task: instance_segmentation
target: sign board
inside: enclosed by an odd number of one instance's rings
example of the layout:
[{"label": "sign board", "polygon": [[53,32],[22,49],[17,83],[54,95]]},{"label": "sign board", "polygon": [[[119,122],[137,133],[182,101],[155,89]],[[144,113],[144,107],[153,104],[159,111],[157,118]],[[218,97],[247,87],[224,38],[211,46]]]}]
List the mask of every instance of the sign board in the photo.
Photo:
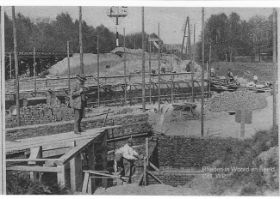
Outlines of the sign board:
[{"label": "sign board", "polygon": [[127,15],[127,7],[125,6],[119,7],[113,6],[112,8],[111,6],[109,10],[108,8],[107,15],[110,17],[126,17]]},{"label": "sign board", "polygon": [[[245,123],[247,124],[251,124],[252,122],[252,111],[250,110],[245,110]],[[237,123],[241,123],[242,113],[241,113],[242,111],[241,110],[237,110],[235,116],[235,120]]]}]

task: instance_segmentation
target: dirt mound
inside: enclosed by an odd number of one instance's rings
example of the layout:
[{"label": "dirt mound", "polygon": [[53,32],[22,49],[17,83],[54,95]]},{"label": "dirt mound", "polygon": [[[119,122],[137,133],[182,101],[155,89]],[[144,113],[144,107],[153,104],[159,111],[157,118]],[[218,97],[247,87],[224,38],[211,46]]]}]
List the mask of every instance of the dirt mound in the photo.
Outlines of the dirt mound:
[{"label": "dirt mound", "polygon": [[254,93],[246,91],[238,91],[234,92],[224,92],[215,96],[209,101],[210,105],[209,106],[209,110],[215,112],[226,111],[230,111],[244,109],[254,110],[258,109],[262,109],[266,107],[267,106],[267,102],[264,96]]},{"label": "dirt mound", "polygon": [[181,186],[177,187],[173,187],[169,185],[163,184],[157,184],[146,186],[139,186],[135,184],[128,184],[124,185],[111,187],[107,189],[101,188],[97,189],[95,193],[97,195],[210,195],[210,192],[208,193],[205,192],[209,190],[207,189],[206,191],[202,189],[194,189],[186,186],[182,187]]},{"label": "dirt mound", "polygon": [[[100,72],[103,73],[106,71],[106,65],[112,66],[116,64],[121,62],[122,60],[118,55],[111,53],[107,53],[103,54],[100,54]],[[83,56],[85,71],[85,73],[92,72],[96,72],[97,68],[97,54],[85,53]],[[67,58],[66,58],[52,66],[49,70],[50,74],[53,75],[60,75],[67,74],[68,72],[68,65]],[[78,71],[79,73],[80,61],[80,55],[76,53],[71,57],[70,58],[70,66],[71,74],[77,74]]]},{"label": "dirt mound", "polygon": [[[104,76],[123,75],[124,73],[123,53],[124,51],[123,47],[118,47],[111,51],[111,53],[100,54],[100,64],[99,62],[100,70],[100,75]],[[175,55],[169,54],[161,54],[161,69],[164,68],[166,72],[176,71],[177,73],[182,72],[186,72],[185,68],[189,64],[190,60],[182,60]],[[126,60],[127,72],[130,73],[140,72],[142,69],[142,49],[130,49],[126,48]],[[83,59],[84,57],[84,69],[86,74],[95,74],[97,71],[97,54],[85,53]],[[50,76],[62,76],[68,74],[68,62],[66,58],[52,66],[49,70]],[[70,69],[72,75],[78,74],[80,70],[80,55],[77,53],[70,57]],[[151,69],[157,71],[158,69],[158,57],[157,53],[151,53]],[[199,79],[200,75],[201,69],[199,65],[195,63],[194,69],[195,73],[194,77]],[[149,54],[145,51],[145,63],[146,73],[149,69]],[[179,79],[191,79],[190,75],[187,77],[183,75],[176,78]]]}]

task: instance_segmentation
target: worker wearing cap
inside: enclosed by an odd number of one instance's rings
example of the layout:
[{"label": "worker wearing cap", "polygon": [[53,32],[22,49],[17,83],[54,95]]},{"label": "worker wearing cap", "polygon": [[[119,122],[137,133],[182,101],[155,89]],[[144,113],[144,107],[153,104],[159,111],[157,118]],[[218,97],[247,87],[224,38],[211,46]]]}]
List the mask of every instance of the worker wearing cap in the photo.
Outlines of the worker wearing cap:
[{"label": "worker wearing cap", "polygon": [[131,183],[131,178],[135,170],[134,162],[140,157],[136,151],[132,148],[133,143],[132,138],[129,138],[127,144],[120,148],[115,151],[115,162],[119,161],[122,159],[124,170],[124,176],[127,177],[128,177],[128,183]]},{"label": "worker wearing cap", "polygon": [[77,75],[77,81],[73,88],[71,90],[71,106],[74,110],[74,132],[75,134],[79,134],[82,132],[81,127],[81,121],[84,114],[84,109],[86,105],[86,96],[85,94],[87,89],[85,88],[84,84],[86,80],[85,76],[81,75]]}]

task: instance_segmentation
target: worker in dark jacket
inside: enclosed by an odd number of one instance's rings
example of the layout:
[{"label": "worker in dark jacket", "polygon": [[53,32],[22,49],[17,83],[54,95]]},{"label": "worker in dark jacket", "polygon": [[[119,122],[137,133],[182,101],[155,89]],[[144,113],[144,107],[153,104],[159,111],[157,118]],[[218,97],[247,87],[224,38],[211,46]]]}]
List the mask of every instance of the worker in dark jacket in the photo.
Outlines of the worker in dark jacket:
[{"label": "worker in dark jacket", "polygon": [[75,134],[79,134],[82,132],[81,127],[81,121],[84,114],[84,110],[86,105],[86,94],[85,94],[87,90],[84,84],[86,80],[86,78],[82,75],[77,75],[77,82],[73,88],[71,90],[71,106],[74,110],[74,132]]}]

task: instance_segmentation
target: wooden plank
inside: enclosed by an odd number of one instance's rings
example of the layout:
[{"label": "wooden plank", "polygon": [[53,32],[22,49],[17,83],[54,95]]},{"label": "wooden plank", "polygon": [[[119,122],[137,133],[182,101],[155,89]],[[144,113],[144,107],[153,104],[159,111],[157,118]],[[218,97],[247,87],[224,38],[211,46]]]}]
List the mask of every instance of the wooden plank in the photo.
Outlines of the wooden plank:
[{"label": "wooden plank", "polygon": [[137,133],[139,134],[134,134],[122,136],[110,139],[107,140],[107,142],[111,142],[116,141],[127,139],[131,137],[133,138],[138,137],[146,136],[149,134],[147,133]]},{"label": "wooden plank", "polygon": [[70,180],[71,190],[74,191],[80,191],[80,186],[82,182],[82,173],[83,175],[82,166],[82,162],[80,154],[78,153],[77,155],[70,160]]},{"label": "wooden plank", "polygon": [[91,170],[85,170],[82,172],[87,173],[93,174],[97,175],[109,177],[114,178],[120,178],[120,176],[116,175],[107,174],[99,171]]},{"label": "wooden plank", "polygon": [[94,140],[93,138],[91,139],[85,140],[84,142],[73,148],[64,155],[61,157],[59,159],[56,163],[60,165],[65,163],[69,160],[86,147],[91,144]]},{"label": "wooden plank", "polygon": [[59,159],[48,159],[36,158],[38,159],[34,158],[31,158],[27,159],[6,159],[6,162],[26,162],[30,161],[35,162],[43,162],[52,161],[56,161]]},{"label": "wooden plank", "polygon": [[61,143],[67,143],[72,142],[75,140],[87,139],[89,138],[96,137],[107,129],[118,127],[122,127],[120,125],[116,125],[118,126],[115,126],[100,128],[91,129],[87,130],[81,134],[75,134],[72,132],[56,134],[54,135],[42,136],[30,138],[18,140],[15,142],[10,142],[10,145],[6,145],[6,152],[11,151],[25,149],[47,145]]},{"label": "wooden plank", "polygon": [[28,171],[43,172],[61,172],[61,170],[59,168],[55,167],[50,167],[34,166],[10,166],[12,167],[7,167],[6,170],[9,171]]},{"label": "wooden plank", "polygon": [[143,173],[140,177],[139,181],[138,182],[139,187],[142,183],[144,176],[144,175]]},{"label": "wooden plank", "polygon": [[149,161],[149,164],[154,170],[159,171],[159,167],[158,169],[154,164]]},{"label": "wooden plank", "polygon": [[[102,165],[104,170],[107,170],[107,147],[108,131],[110,130],[106,130],[103,135],[103,142],[102,146],[103,144],[102,148],[103,146],[102,161]],[[102,185],[105,187],[107,187],[108,181],[107,179],[102,179]]]},{"label": "wooden plank", "polygon": [[43,152],[43,157],[46,158],[56,156],[60,156],[64,154],[71,149],[67,148],[59,148],[57,149],[50,150],[44,151]]},{"label": "wooden plank", "polygon": [[147,175],[148,174],[161,184],[164,184],[161,180],[151,173],[147,171]]},{"label": "wooden plank", "polygon": [[[30,150],[30,154],[29,158],[31,159],[38,158],[42,158],[42,147],[37,147],[35,148],[31,148]],[[30,172],[30,179],[33,181],[38,181],[39,179],[39,175],[41,175],[37,172]],[[37,163],[33,161],[29,161],[28,164],[30,165],[34,165]]]},{"label": "wooden plank", "polygon": [[60,187],[65,187],[66,185],[66,178],[65,169],[65,165],[60,165],[56,167],[59,172],[57,172],[57,181],[58,185],[62,186]]},{"label": "wooden plank", "polygon": [[[92,194],[93,193],[92,190],[92,181],[96,179],[94,179],[90,178],[88,182],[88,188],[87,186],[88,191],[87,192],[88,194]],[[95,184],[95,183],[94,182],[94,184]]]}]

